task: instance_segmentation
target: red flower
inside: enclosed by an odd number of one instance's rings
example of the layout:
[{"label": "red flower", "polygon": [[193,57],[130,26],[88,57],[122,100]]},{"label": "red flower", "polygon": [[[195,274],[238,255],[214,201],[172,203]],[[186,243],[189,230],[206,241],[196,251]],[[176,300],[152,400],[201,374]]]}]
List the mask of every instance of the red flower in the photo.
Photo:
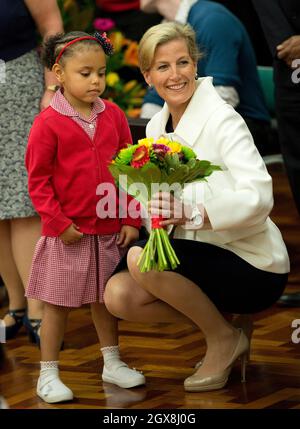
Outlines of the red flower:
[{"label": "red flower", "polygon": [[131,162],[131,166],[134,168],[140,168],[144,165],[150,160],[149,151],[147,147],[143,145],[141,146],[139,146],[135,151]]}]

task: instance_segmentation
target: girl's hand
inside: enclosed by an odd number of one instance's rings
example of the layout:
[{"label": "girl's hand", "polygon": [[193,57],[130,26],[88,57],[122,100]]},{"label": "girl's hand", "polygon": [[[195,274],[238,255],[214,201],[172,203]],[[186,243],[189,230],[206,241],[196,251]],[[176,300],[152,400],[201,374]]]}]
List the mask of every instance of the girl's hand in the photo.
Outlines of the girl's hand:
[{"label": "girl's hand", "polygon": [[121,228],[118,240],[117,241],[117,245],[118,245],[122,248],[126,247],[137,240],[139,236],[139,230],[136,228],[132,226],[127,225],[123,225]]},{"label": "girl's hand", "polygon": [[192,207],[188,205],[185,205],[168,192],[159,192],[153,196],[151,200],[148,204],[148,210],[151,216],[159,216],[167,219],[160,222],[160,226],[177,225],[183,225],[189,221],[192,213]]},{"label": "girl's hand", "polygon": [[78,226],[74,224],[70,225],[59,237],[63,242],[66,245],[75,243],[80,240],[83,236],[83,233],[80,232]]}]

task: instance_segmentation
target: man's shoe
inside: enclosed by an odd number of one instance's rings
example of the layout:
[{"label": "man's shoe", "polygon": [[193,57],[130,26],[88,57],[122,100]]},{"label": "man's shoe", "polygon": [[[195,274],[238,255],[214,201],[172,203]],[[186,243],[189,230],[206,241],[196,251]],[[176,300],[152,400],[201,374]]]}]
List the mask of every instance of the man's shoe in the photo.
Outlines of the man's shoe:
[{"label": "man's shoe", "polygon": [[56,403],[60,402],[69,401],[73,399],[73,393],[68,387],[63,384],[58,375],[58,371],[52,370],[46,375],[40,376],[38,380],[37,389],[37,395],[43,400],[48,403]]},{"label": "man's shoe", "polygon": [[277,303],[281,306],[290,307],[300,307],[300,292],[295,292],[297,293],[291,293],[282,295],[278,301]]},{"label": "man's shoe", "polygon": [[104,364],[102,376],[102,380],[105,382],[111,383],[123,388],[130,388],[145,384],[145,377],[141,372],[134,369],[130,369],[126,363],[122,362],[114,365],[108,369]]}]

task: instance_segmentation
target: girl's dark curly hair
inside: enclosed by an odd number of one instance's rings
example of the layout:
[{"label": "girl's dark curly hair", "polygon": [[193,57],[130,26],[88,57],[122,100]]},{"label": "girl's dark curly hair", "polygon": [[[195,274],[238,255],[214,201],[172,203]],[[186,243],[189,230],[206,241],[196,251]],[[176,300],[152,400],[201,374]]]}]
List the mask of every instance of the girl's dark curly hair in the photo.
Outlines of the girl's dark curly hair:
[{"label": "girl's dark curly hair", "polygon": [[[42,55],[42,62],[47,68],[51,70],[56,61],[56,59],[60,52],[67,43],[77,38],[91,36],[90,34],[80,31],[73,31],[66,34],[62,33],[58,33],[49,37],[45,40],[43,44]],[[70,57],[77,51],[85,46],[95,46],[100,44],[106,55],[112,55],[113,51],[113,48],[109,40],[105,35],[100,35],[98,32],[92,37],[96,37],[98,41],[94,40],[82,40],[75,43],[69,46],[64,52],[62,56],[58,62],[63,65],[66,58]]]}]

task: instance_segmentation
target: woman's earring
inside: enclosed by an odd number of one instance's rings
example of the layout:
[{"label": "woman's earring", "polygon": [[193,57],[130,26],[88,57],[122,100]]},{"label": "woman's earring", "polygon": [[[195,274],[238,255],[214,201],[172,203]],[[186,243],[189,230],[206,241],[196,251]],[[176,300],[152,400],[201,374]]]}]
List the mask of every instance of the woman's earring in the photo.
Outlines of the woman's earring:
[{"label": "woman's earring", "polygon": [[148,84],[148,86],[150,89],[154,87],[153,86],[152,84]]},{"label": "woman's earring", "polygon": [[196,73],[195,78],[195,80],[198,80],[198,73]]}]

